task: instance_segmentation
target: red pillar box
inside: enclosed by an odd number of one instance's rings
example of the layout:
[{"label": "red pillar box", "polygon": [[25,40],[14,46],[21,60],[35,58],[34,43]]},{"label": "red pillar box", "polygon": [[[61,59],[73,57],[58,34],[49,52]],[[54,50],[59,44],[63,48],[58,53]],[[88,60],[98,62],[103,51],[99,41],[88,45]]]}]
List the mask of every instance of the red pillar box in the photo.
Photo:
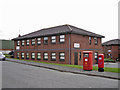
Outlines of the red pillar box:
[{"label": "red pillar box", "polygon": [[91,51],[83,51],[83,70],[89,70],[89,71],[93,69],[93,62],[92,58],[93,56],[93,52]]},{"label": "red pillar box", "polygon": [[98,57],[98,71],[100,72],[104,72],[104,55],[103,54],[99,54]]}]

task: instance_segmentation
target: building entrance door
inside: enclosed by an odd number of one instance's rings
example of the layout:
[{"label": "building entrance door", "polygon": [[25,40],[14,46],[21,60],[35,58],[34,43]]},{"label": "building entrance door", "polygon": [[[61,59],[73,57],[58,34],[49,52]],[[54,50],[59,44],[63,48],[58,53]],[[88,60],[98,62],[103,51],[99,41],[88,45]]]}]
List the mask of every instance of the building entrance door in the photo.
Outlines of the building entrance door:
[{"label": "building entrance door", "polygon": [[78,52],[74,52],[74,65],[78,65]]}]

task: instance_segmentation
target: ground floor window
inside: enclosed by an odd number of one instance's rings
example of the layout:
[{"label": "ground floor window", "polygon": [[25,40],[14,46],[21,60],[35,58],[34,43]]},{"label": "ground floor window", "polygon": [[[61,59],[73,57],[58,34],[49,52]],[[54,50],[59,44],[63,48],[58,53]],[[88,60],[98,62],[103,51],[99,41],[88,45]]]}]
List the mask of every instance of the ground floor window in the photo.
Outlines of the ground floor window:
[{"label": "ground floor window", "polygon": [[29,53],[26,53],[26,59],[29,59]]},{"label": "ground floor window", "polygon": [[17,58],[19,58],[19,51],[17,54]]},{"label": "ground floor window", "polygon": [[41,53],[37,53],[37,59],[40,60],[41,60]]},{"label": "ground floor window", "polygon": [[46,60],[48,60],[48,53],[44,53],[43,55],[43,59]]},{"label": "ground floor window", "polygon": [[21,58],[24,59],[24,53],[21,53]]},{"label": "ground floor window", "polygon": [[51,60],[54,60],[55,62],[56,58],[56,54],[57,53],[53,52],[51,54]]},{"label": "ground floor window", "polygon": [[31,58],[34,59],[35,59],[35,53],[31,53]]},{"label": "ground floor window", "polygon": [[79,60],[81,60],[81,52],[79,52]]},{"label": "ground floor window", "polygon": [[96,61],[98,58],[98,52],[95,52],[94,55]]},{"label": "ground floor window", "polygon": [[60,61],[64,61],[65,59],[65,53],[64,52],[60,52],[59,55],[59,59]]}]

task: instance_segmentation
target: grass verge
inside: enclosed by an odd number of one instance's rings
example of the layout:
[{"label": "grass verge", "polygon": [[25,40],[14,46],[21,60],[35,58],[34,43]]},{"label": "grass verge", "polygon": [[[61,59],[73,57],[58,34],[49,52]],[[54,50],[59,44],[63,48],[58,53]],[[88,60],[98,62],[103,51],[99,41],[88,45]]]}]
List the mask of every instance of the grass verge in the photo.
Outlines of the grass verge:
[{"label": "grass verge", "polygon": [[[61,64],[53,63],[51,63],[39,61],[28,60],[20,59],[14,59],[15,60],[19,60],[31,62],[43,63],[46,64],[57,65],[61,66],[70,67],[76,68],[83,69],[83,66],[77,65]],[[104,71],[107,72],[109,72],[120,73],[120,68],[114,68],[108,67],[104,67]],[[98,69],[98,67],[97,66],[93,66],[93,70],[97,71]],[[12,59],[14,58],[10,58]]]}]

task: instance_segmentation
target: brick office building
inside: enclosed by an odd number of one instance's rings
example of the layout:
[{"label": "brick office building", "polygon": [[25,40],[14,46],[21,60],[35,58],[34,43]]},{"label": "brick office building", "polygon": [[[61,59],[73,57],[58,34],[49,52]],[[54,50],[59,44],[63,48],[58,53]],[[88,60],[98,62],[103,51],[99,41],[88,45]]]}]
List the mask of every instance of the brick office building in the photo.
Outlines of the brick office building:
[{"label": "brick office building", "polygon": [[104,57],[107,58],[113,58],[111,59],[115,60],[119,59],[120,61],[120,39],[112,39],[114,40],[110,40],[106,42],[105,42],[102,44],[103,48]]},{"label": "brick office building", "polygon": [[83,52],[84,51],[93,51],[93,57],[94,55],[93,62],[94,63],[98,62],[97,61],[97,55],[100,53],[102,53],[102,48],[101,39],[105,37],[104,36],[93,33],[76,27],[69,25],[62,25],[60,26],[59,26],[43,29],[27,34],[13,39],[15,42],[15,58],[25,59],[34,60],[40,60],[40,61],[56,63],[81,65],[82,64]]}]

